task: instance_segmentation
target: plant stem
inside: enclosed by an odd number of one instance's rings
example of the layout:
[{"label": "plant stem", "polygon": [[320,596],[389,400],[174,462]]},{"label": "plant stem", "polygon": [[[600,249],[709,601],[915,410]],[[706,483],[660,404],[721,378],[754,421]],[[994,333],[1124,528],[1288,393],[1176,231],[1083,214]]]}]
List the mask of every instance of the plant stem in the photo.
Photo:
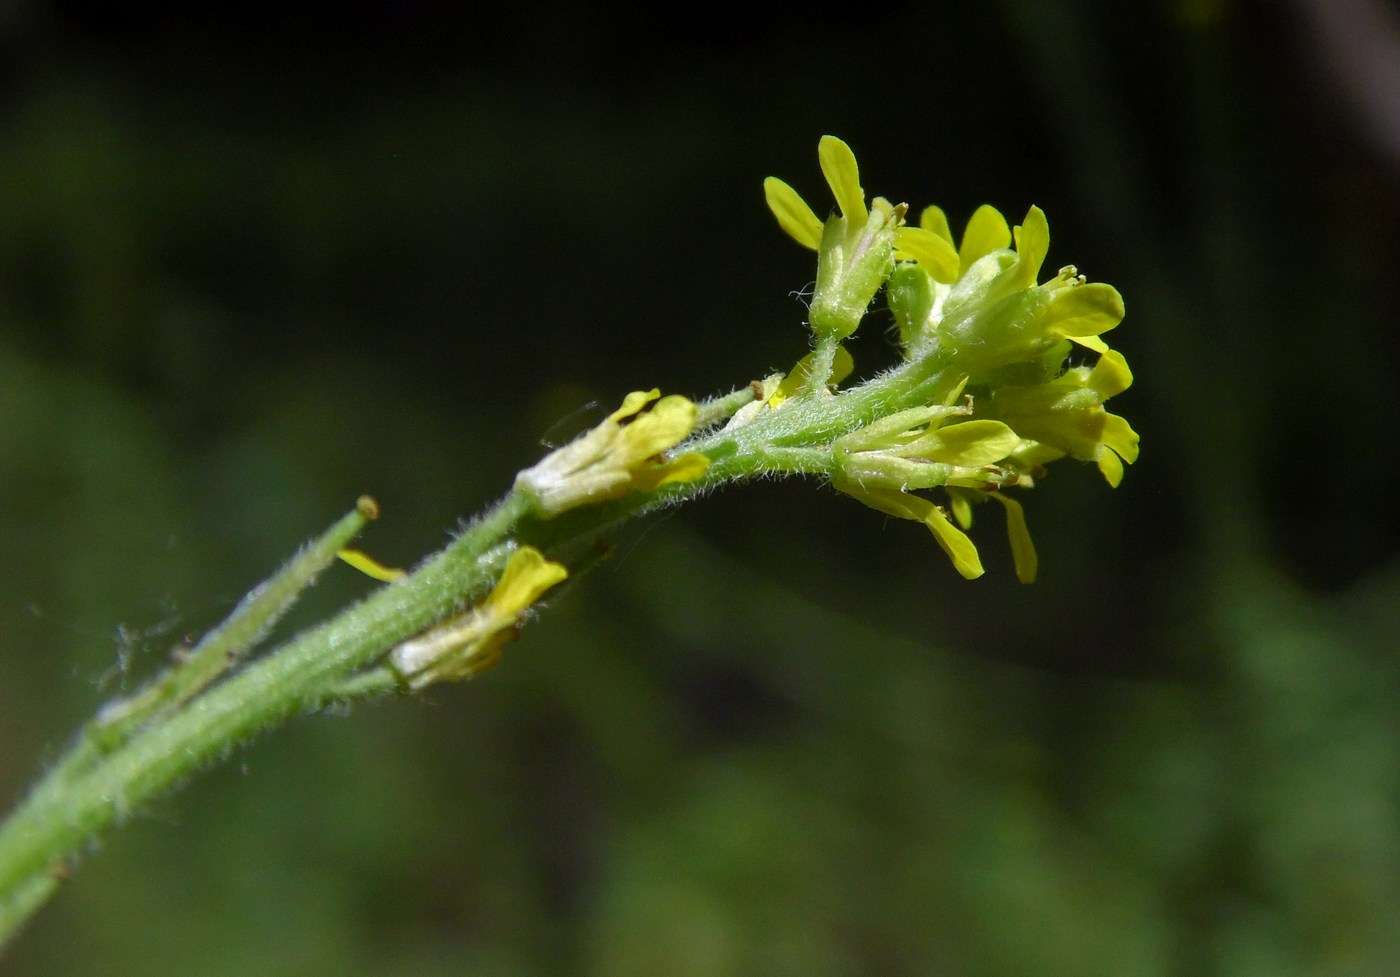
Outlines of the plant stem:
[{"label": "plant stem", "polygon": [[0,944],[39,906],[56,887],[41,880],[53,880],[67,858],[159,794],[238,745],[294,715],[322,705],[334,687],[405,638],[422,629],[489,585],[504,555],[500,544],[526,513],[526,501],[512,493],[420,569],[210,687],[188,705],[133,735],[116,749],[77,768],[61,761],[0,828]]},{"label": "plant stem", "polygon": [[[934,357],[894,369],[858,387],[833,396],[824,386],[738,426],[704,431],[676,451],[703,451],[712,461],[702,478],[577,509],[547,521],[536,517],[526,496],[513,491],[419,569],[251,662],[237,661],[266,634],[274,620],[372,514],[363,507],[340,522],[264,586],[245,599],[226,622],[195,649],[194,656],[124,704],[107,707],[92,727],[100,736],[83,735],[0,827],[0,945],[52,894],[74,854],[196,770],[298,713],[394,691],[400,687],[390,670],[372,665],[398,643],[435,623],[489,588],[516,546],[527,544],[562,553],[576,569],[600,559],[602,550],[586,546],[614,524],[657,507],[701,495],[717,485],[775,471],[818,474],[830,471],[830,439],[899,409],[926,401],[957,381]],[[755,388],[746,387],[700,405],[703,423],[713,426],[756,398]],[[835,345],[829,343],[819,367],[828,371]]]}]

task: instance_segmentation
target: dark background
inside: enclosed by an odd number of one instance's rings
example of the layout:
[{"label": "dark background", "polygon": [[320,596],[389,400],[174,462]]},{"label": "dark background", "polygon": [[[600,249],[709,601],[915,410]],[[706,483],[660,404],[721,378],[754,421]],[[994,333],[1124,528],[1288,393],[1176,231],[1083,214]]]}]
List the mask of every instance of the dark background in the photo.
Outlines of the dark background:
[{"label": "dark background", "polygon": [[[1016,219],[1034,202],[1050,215],[1051,258],[1121,289],[1129,316],[1114,336],[1138,380],[1114,405],[1142,434],[1143,457],[1115,492],[1091,468],[1064,463],[1024,501],[1041,554],[1041,581],[1017,585],[998,525],[978,526],[988,576],[964,583],[926,534],[807,482],[733,488],[619,536],[617,557],[571,590],[479,682],[294,723],[155,805],[105,843],[9,951],[5,974],[1188,975],[1390,974],[1400,969],[1400,571],[1395,510],[1400,224],[1400,36],[1393,8],[1365,2],[999,3],[860,6],[831,17],[756,5],[743,21],[677,7],[678,27],[560,4],[497,9],[352,2],[334,14],[86,13],[76,6],[10,3],[0,17],[0,795],[12,800],[98,704],[214,621],[301,542],[369,490],[386,509],[365,545],[388,563],[411,563],[502,492],[560,418],[641,387],[705,396],[787,366],[806,349],[798,291],[812,279],[811,257],[780,234],[762,202],[761,178],[777,173],[824,209],[815,142],[830,131],[854,146],[868,191],[946,209],[956,226],[985,201]],[[330,574],[299,613],[303,624],[367,588],[347,569]],[[891,360],[877,312],[852,347],[867,372]]]}]

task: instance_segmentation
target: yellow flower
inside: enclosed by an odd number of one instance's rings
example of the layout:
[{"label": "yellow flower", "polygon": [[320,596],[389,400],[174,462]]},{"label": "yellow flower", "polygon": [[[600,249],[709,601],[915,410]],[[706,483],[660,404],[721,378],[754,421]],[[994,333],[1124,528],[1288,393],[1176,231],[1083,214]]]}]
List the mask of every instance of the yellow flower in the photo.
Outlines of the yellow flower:
[{"label": "yellow flower", "polygon": [[[819,142],[819,163],[847,227],[856,230],[863,228],[869,217],[854,155],[849,146],[837,137],[826,135]],[[795,190],[779,178],[770,176],[764,180],[765,199],[783,229],[798,243],[814,251],[819,251],[824,231],[823,223]]]},{"label": "yellow flower", "polygon": [[1039,207],[1031,207],[1022,225],[1011,230],[1000,213],[986,204],[975,212],[956,251],[945,214],[937,207],[925,208],[917,228],[904,227],[898,230],[896,258],[906,261],[890,277],[890,299],[908,356],[918,356],[935,344],[957,358],[958,365],[973,373],[1035,358],[1065,338],[1101,353],[1108,348],[1098,336],[1119,324],[1124,313],[1121,295],[1110,285],[1086,282],[1073,266],[1066,266],[1048,283],[1036,285],[1049,245],[1048,222]]},{"label": "yellow flower", "polygon": [[961,247],[956,247],[945,213],[937,206],[926,207],[921,214],[918,227],[901,227],[897,233],[897,258],[912,259],[938,282],[951,285],[980,258],[990,253],[1010,247],[1013,237],[1005,218],[994,207],[984,204],[975,211],[965,230]]},{"label": "yellow flower", "polygon": [[1002,385],[991,389],[989,413],[1009,425],[1025,440],[1010,459],[1019,469],[1030,472],[1057,458],[1068,455],[1084,461],[1094,461],[1110,485],[1116,487],[1124,476],[1123,464],[1137,461],[1140,438],[1123,417],[1105,411],[1103,402],[1129,388],[1133,379],[1124,356],[1115,350],[1107,350],[1094,367],[1073,367],[1052,380],[1029,387]]},{"label": "yellow flower", "polygon": [[832,484],[839,490],[878,510],[897,517],[922,523],[931,531],[936,541],[948,556],[958,572],[966,579],[975,579],[985,572],[975,545],[968,536],[951,522],[943,509],[923,497],[891,489],[863,487],[855,483],[842,483],[834,479]]},{"label": "yellow flower", "polygon": [[652,490],[670,482],[697,480],[707,469],[710,460],[700,453],[690,453],[669,460],[665,453],[689,436],[696,426],[697,409],[694,403],[678,394],[660,398],[659,390],[628,393],[621,407],[597,426],[516,476],[516,487],[533,501],[537,512],[547,519],[580,505],[621,497],[632,492]]},{"label": "yellow flower", "polygon": [[837,439],[834,443],[834,470],[843,481],[904,491],[947,485],[994,487],[1004,481],[1005,473],[996,470],[995,464],[1010,455],[1023,439],[1007,425],[997,420],[976,419],[944,424],[947,419],[970,415],[970,406],[931,406],[900,411]]},{"label": "yellow flower", "polygon": [[[843,142],[824,136],[820,150],[822,168],[841,213],[823,222],[788,185],[772,177],[764,184],[768,203],[784,230],[802,244],[819,252],[819,271],[811,324],[820,338],[839,340],[854,329],[883,280],[906,358],[916,370],[922,360],[962,384],[943,404],[903,410],[838,438],[830,445],[832,486],[881,511],[926,524],[965,577],[983,572],[970,538],[973,504],[994,498],[1004,509],[1018,578],[1028,583],[1036,577],[1038,561],[1021,505],[1006,490],[1031,487],[1046,463],[1068,455],[1095,462],[1112,486],[1120,483],[1124,466],[1137,460],[1138,437],[1126,420],[1104,409],[1104,403],[1132,383],[1126,361],[1099,337],[1121,323],[1125,313],[1122,297],[1111,285],[1089,282],[1071,265],[1040,282],[1051,239],[1045,213],[1033,205],[1015,228],[988,204],[976,209],[958,241],[940,207],[925,208],[916,227],[903,225],[903,210],[878,198],[867,208],[854,158]],[[1096,366],[1065,368],[1073,343],[1099,354]],[[800,369],[780,385],[769,407],[804,387]],[[915,493],[935,488],[946,491],[948,511]],[[966,388],[966,406],[953,406]]]},{"label": "yellow flower", "polygon": [[[1034,553],[1019,504],[1002,497],[999,488],[1017,482],[1017,472],[1000,464],[1019,447],[1023,440],[1002,421],[965,418],[973,412],[970,403],[956,407],[950,403],[900,411],[834,441],[832,487],[880,511],[926,525],[961,575],[971,580],[984,572],[975,546],[939,506],[911,492],[939,486],[949,489],[954,514],[965,530],[971,523],[968,498],[990,492],[1007,506],[1011,539],[1018,575],[1027,582],[1035,577]],[[960,388],[948,397],[951,402],[960,394]]]},{"label": "yellow flower", "polygon": [[[1015,571],[1020,582],[1028,584],[1035,581],[1038,571],[1038,557],[1030,535],[1022,506],[1005,491],[978,491],[966,488],[950,488],[949,493],[951,513],[955,522],[965,531],[972,529],[972,503],[993,499],[1000,503],[1006,511],[1008,538],[1013,557]],[[1027,479],[1017,483],[1029,487],[1031,482]]]},{"label": "yellow flower", "polygon": [[389,661],[410,687],[416,690],[438,681],[450,681],[469,678],[493,666],[499,660],[501,647],[516,634],[526,612],[545,592],[568,577],[566,568],[545,558],[539,550],[525,545],[512,554],[497,584],[484,600],[463,615],[437,626],[422,635],[399,644],[390,654]]},{"label": "yellow flower", "polygon": [[774,176],[764,180],[765,199],[783,230],[801,245],[818,252],[818,272],[809,318],[816,335],[840,340],[856,330],[874,296],[892,270],[895,232],[902,222],[906,206],[893,204],[878,196],[867,207],[855,156],[845,142],[829,134],[819,141],[819,162],[840,212],[823,222],[793,188]]},{"label": "yellow flower", "polygon": [[990,495],[1006,509],[1008,535],[1016,573],[1020,582],[1028,584],[1035,581],[1038,570],[1038,557],[1029,532],[1022,505],[1002,492],[997,492]]}]

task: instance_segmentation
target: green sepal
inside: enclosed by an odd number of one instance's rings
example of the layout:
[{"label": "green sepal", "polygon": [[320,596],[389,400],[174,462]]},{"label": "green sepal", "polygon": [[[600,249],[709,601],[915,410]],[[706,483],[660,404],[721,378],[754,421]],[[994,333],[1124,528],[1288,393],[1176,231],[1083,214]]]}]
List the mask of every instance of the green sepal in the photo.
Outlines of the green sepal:
[{"label": "green sepal", "polygon": [[919,264],[901,264],[891,273],[886,289],[886,301],[895,319],[899,332],[901,346],[908,355],[920,349],[934,334],[934,326],[931,320],[935,306],[938,286],[931,277]]},{"label": "green sepal", "polygon": [[819,249],[817,278],[809,320],[815,335],[824,338],[844,339],[856,330],[871,302],[893,268],[894,233],[902,217],[902,210],[877,199],[864,226],[852,231],[846,217],[831,217],[825,223]]}]

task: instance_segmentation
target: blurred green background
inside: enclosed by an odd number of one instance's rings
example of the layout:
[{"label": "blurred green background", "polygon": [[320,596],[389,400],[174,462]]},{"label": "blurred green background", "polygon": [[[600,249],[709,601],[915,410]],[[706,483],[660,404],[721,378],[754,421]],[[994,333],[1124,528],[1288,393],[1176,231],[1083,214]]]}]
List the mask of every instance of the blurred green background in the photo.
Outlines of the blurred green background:
[{"label": "blurred green background", "polygon": [[[1090,468],[1064,463],[1025,502],[1043,562],[1038,584],[1017,585],[998,527],[980,527],[987,577],[964,583],[925,533],[808,484],[758,484],[720,494],[619,536],[616,558],[569,590],[481,681],[292,724],[156,804],[103,844],[0,962],[5,975],[1145,975],[1388,975],[1400,972],[1400,596],[1397,424],[1400,117],[1395,11],[1368,1],[888,4],[823,17],[797,5],[720,20],[693,6],[637,20],[561,3],[492,8],[355,2],[325,14],[107,13],[30,0],[0,16],[0,797],[10,804],[99,702],[156,667],[179,639],[208,627],[303,540],[370,491],[386,509],[365,545],[388,563],[413,562],[501,492],[559,419],[642,386],[705,395],[787,366],[806,349],[800,301],[812,264],[765,212],[760,180],[774,173],[823,202],[815,141],[829,131],[854,146],[868,190],[965,219],[978,204],[1046,208],[1054,237],[1050,258],[1120,287],[1130,314],[1115,336],[1139,382],[1113,405],[1142,433],[1143,457],[1115,492]],[[303,625],[369,586],[347,569],[331,573],[298,614]],[[878,312],[853,346],[865,370],[890,362]]]}]

